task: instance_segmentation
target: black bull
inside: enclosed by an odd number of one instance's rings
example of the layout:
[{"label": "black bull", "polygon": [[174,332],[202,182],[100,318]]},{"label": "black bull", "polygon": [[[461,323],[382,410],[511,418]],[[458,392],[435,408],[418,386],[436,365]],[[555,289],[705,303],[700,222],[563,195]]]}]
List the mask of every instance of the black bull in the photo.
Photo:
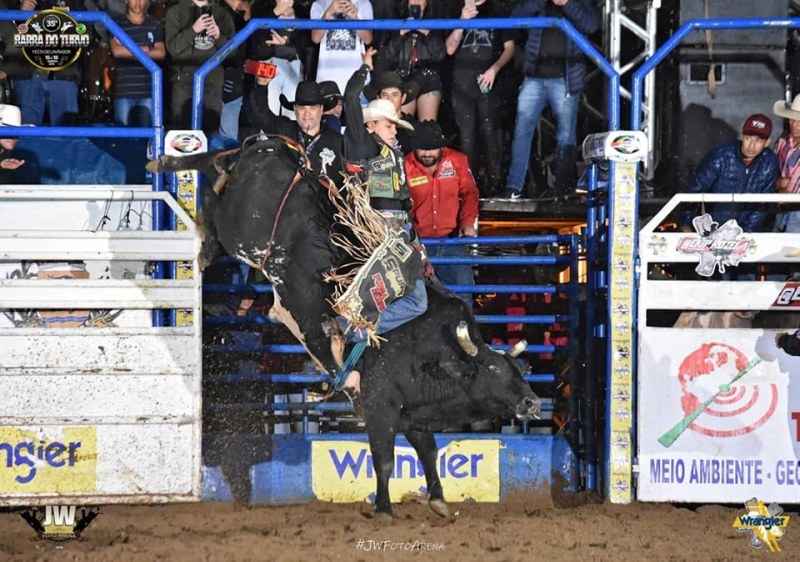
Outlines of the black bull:
[{"label": "black bull", "polygon": [[[392,516],[388,484],[394,464],[395,433],[402,432],[416,451],[425,470],[430,508],[444,517],[448,512],[436,466],[438,450],[432,432],[452,426],[496,416],[530,419],[538,415],[540,402],[531,390],[514,358],[522,349],[518,346],[508,354],[492,351],[482,340],[473,316],[461,300],[449,292],[428,285],[429,311],[389,333],[379,348],[369,347],[359,362],[363,409],[377,481],[376,513]],[[303,177],[296,181],[299,154],[281,139],[269,139],[244,148],[219,197],[209,189],[202,200],[207,244],[214,235],[229,254],[256,267],[262,267],[267,247],[270,251],[262,269],[273,285],[276,305],[270,315],[284,321],[322,368],[332,375],[342,362],[332,350],[331,340],[333,312],[328,301],[333,288],[321,276],[347,258],[330,243],[333,209],[326,189],[315,178]],[[172,171],[197,168],[215,180],[214,153],[179,158],[164,157],[148,166],[152,171]]]}]

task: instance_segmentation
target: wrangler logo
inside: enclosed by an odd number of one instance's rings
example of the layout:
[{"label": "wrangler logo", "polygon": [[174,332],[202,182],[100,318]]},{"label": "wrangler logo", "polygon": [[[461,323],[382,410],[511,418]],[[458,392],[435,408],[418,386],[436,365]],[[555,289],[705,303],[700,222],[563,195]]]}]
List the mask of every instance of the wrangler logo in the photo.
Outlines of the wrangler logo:
[{"label": "wrangler logo", "polygon": [[0,493],[37,493],[94,492],[96,485],[97,444],[96,427],[66,427],[43,433],[39,430],[15,427],[0,427]]}]

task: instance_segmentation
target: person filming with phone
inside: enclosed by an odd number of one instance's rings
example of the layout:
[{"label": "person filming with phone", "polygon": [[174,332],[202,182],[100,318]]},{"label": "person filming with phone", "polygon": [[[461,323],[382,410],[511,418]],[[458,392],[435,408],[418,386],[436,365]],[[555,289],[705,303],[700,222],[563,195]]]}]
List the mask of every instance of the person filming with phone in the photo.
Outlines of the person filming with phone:
[{"label": "person filming with phone", "polygon": [[[190,127],[193,74],[196,70],[234,35],[235,29],[233,20],[227,11],[217,4],[206,0],[181,0],[178,4],[171,7],[167,13],[165,30],[167,51],[171,55],[172,63],[170,76],[172,89],[171,104],[172,128],[183,129]],[[222,89],[224,78],[224,69],[219,66],[207,75],[204,87],[204,101],[203,128],[207,131],[218,131],[222,104]]]},{"label": "person filming with phone", "polygon": [[[416,99],[403,105],[403,112],[416,117],[419,120],[437,120],[442,94],[442,83],[438,67],[445,57],[445,45],[442,37],[438,32],[425,29],[413,30],[403,29],[392,33],[387,43],[381,50],[376,61],[376,70],[381,71],[396,70],[403,80],[413,80],[420,88]],[[407,18],[417,20],[424,18],[428,0],[408,0]]]},{"label": "person filming with phone", "polygon": [[[461,149],[468,157],[474,176],[478,182],[483,197],[490,197],[502,190],[504,178],[503,173],[502,143],[496,141],[502,137],[499,109],[503,101],[494,88],[499,72],[515,57],[514,30],[472,29],[454,29],[445,41],[447,55],[453,56],[453,73],[451,87],[451,100],[461,138]],[[460,16],[464,20],[508,17],[509,13],[500,6],[497,0],[466,0]],[[485,169],[485,175],[481,177],[478,172]]]},{"label": "person filming with phone", "polygon": [[[579,47],[556,27],[528,29],[524,53],[524,78],[518,94],[516,121],[511,150],[511,162],[507,176],[505,198],[513,201],[522,198],[530,157],[531,147],[539,119],[545,107],[549,106],[555,119],[557,152],[555,156],[553,196],[565,196],[574,191],[576,179],[576,135],[578,108],[586,76],[585,56]],[[513,17],[545,17],[566,18],[582,35],[589,36],[601,28],[601,17],[593,0],[521,0],[512,10]]]},{"label": "person filming with phone", "polygon": [[[294,118],[294,113],[280,105],[280,95],[291,97],[304,75],[303,60],[303,52],[309,45],[308,31],[295,28],[284,28],[282,29],[260,29],[254,32],[249,41],[248,48],[248,58],[255,60],[266,61],[276,66],[276,73],[268,88],[268,101],[271,111],[275,114]],[[275,18],[283,20],[308,19],[308,6],[293,0],[257,0],[253,6],[253,18]]]},{"label": "person filming with phone", "polygon": [[[312,30],[310,36],[313,43],[319,45],[319,52],[316,79],[318,83],[325,81],[335,81],[340,91],[344,91],[348,79],[361,65],[365,47],[373,41],[373,32],[369,30],[332,30]],[[310,19],[335,20],[373,20],[372,6],[369,0],[315,0],[310,9]]]}]

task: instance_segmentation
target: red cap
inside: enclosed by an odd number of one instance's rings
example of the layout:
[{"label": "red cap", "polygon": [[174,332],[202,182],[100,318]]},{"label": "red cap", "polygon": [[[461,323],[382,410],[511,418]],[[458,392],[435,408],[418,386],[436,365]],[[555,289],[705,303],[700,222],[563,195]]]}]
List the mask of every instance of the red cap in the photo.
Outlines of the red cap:
[{"label": "red cap", "polygon": [[763,114],[754,114],[747,118],[742,129],[742,135],[757,136],[763,138],[769,138],[772,131],[772,123],[769,117]]}]

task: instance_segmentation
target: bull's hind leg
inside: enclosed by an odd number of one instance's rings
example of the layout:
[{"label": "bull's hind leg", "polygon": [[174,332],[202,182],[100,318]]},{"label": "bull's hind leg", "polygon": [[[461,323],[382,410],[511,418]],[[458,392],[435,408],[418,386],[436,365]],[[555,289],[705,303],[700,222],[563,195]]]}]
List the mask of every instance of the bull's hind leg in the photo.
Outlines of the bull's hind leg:
[{"label": "bull's hind leg", "polygon": [[414,448],[423,466],[425,473],[429,499],[429,507],[438,515],[444,517],[449,517],[449,510],[444,500],[443,491],[436,464],[438,454],[438,450],[433,433],[429,431],[409,430],[403,432],[408,440]]},{"label": "bull's hind leg", "polygon": [[389,490],[389,482],[394,466],[394,454],[395,430],[388,425],[379,423],[372,424],[368,421],[367,425],[368,429],[370,447],[377,484],[375,503],[375,511],[377,516],[381,518],[391,520],[393,515]]}]

